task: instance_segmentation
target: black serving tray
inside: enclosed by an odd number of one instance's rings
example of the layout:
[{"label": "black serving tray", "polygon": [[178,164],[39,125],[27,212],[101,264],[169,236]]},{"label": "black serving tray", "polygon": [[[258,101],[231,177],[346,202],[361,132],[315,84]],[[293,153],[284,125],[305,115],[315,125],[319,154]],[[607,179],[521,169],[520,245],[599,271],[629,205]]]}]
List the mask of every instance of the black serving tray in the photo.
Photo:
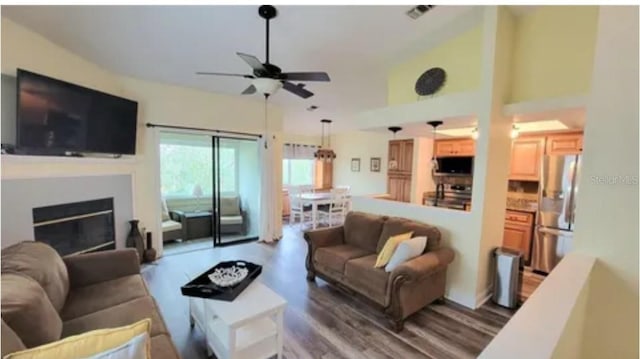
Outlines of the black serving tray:
[{"label": "black serving tray", "polygon": [[[238,260],[236,261],[229,261],[221,262],[216,265],[181,287],[182,296],[188,296],[227,301],[232,301],[256,278],[261,274],[262,266],[246,261]],[[220,287],[210,281],[208,275],[212,273],[219,268],[226,268],[234,266],[246,266],[249,272],[247,276],[240,282],[232,286],[226,287]]]}]

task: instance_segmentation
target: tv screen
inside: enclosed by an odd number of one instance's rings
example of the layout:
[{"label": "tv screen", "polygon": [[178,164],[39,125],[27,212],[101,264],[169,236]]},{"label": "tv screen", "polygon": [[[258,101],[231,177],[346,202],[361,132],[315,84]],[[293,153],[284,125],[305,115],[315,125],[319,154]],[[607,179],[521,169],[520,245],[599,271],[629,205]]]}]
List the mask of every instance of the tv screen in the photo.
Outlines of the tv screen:
[{"label": "tv screen", "polygon": [[137,102],[76,85],[27,71],[18,69],[17,84],[18,89],[17,114],[17,148],[41,154],[60,154],[66,152],[103,153],[114,154],[135,154],[137,119]]},{"label": "tv screen", "polygon": [[438,164],[438,173],[447,174],[458,174],[471,175],[473,167],[473,157],[443,157],[441,158],[437,158]]}]

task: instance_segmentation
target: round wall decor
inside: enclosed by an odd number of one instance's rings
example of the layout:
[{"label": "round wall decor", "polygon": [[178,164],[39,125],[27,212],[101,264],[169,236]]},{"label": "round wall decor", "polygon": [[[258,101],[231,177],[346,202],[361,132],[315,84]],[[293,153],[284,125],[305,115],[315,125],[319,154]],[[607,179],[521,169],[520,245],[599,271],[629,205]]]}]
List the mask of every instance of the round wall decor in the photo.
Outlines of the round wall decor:
[{"label": "round wall decor", "polygon": [[441,68],[436,67],[430,69],[426,71],[420,76],[416,82],[415,86],[415,90],[418,95],[423,96],[435,94],[438,90],[439,91],[444,84],[446,80],[446,72]]}]

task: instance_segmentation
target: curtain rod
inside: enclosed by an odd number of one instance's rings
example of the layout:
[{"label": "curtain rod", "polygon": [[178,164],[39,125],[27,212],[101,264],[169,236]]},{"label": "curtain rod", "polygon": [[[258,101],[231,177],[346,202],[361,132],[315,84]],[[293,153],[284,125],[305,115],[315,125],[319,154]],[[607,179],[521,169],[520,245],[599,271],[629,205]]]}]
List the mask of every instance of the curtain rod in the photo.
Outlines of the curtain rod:
[{"label": "curtain rod", "polygon": [[258,138],[262,138],[262,134],[257,134],[241,132],[212,129],[208,129],[191,127],[179,126],[167,125],[163,125],[150,123],[146,123],[146,127],[152,128],[156,127],[161,128],[173,129],[188,130],[202,131],[220,133],[225,134],[238,135],[249,136]]}]

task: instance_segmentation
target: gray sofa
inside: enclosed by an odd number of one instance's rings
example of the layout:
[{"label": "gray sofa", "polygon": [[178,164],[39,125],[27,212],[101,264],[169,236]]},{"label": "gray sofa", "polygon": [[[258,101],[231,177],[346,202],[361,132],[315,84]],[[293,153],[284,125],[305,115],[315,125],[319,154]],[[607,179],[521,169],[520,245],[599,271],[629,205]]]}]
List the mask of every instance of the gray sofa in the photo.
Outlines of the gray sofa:
[{"label": "gray sofa", "polygon": [[155,301],[151,296],[140,274],[140,266],[136,249],[114,250],[62,257],[51,247],[41,242],[23,242],[1,250],[1,275],[2,357],[13,352],[53,342],[66,337],[98,329],[123,326],[151,317],[151,358],[156,359],[173,359],[180,358]]}]

